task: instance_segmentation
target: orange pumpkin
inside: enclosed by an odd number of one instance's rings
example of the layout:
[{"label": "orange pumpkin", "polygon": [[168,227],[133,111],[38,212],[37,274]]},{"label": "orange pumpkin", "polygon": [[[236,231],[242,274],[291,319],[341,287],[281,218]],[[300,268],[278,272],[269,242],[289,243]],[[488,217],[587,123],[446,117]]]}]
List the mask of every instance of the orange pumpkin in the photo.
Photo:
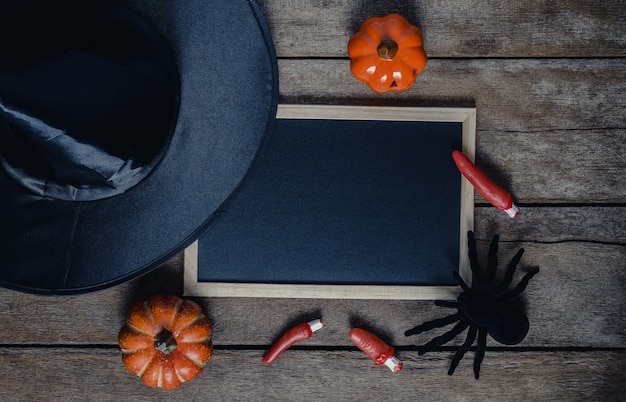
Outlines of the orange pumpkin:
[{"label": "orange pumpkin", "polygon": [[372,17],[363,22],[358,32],[352,36],[348,44],[348,53],[351,61],[350,66],[352,73],[357,79],[366,83],[376,92],[403,91],[411,87],[417,75],[425,68],[427,61],[427,55],[423,48],[423,38],[419,29],[408,22],[405,18],[398,14],[390,14],[383,17]]},{"label": "orange pumpkin", "polygon": [[189,300],[183,300],[174,295],[155,295],[146,301],[135,304],[128,313],[127,321],[119,332],[118,343],[123,353],[122,358],[123,364],[130,372],[139,376],[144,383],[152,387],[161,387],[168,390],[179,387],[183,382],[191,380],[199,374],[211,357],[213,349],[211,338],[212,327],[199,305]]}]

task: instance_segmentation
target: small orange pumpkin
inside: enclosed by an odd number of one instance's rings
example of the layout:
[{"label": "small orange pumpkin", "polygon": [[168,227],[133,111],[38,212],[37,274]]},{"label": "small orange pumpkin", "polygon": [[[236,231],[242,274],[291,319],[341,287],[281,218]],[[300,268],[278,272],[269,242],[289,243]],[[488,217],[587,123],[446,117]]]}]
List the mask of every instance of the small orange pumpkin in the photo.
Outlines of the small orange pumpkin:
[{"label": "small orange pumpkin", "polygon": [[151,387],[161,387],[169,390],[179,387],[183,382],[191,380],[200,374],[212,355],[213,348],[211,339],[212,329],[210,322],[205,316],[200,306],[193,301],[181,299],[174,295],[154,295],[149,300],[135,304],[128,313],[127,320],[119,332],[118,343],[123,352],[122,359],[123,365],[132,373],[140,377],[143,382]]},{"label": "small orange pumpkin", "polygon": [[403,91],[411,87],[417,75],[425,68],[427,61],[427,55],[423,48],[423,38],[419,29],[411,24],[402,16],[394,13],[383,17],[372,17],[363,22],[359,31],[352,36],[348,44],[348,53],[351,61],[350,66],[352,73],[357,79],[366,83],[376,92]]}]

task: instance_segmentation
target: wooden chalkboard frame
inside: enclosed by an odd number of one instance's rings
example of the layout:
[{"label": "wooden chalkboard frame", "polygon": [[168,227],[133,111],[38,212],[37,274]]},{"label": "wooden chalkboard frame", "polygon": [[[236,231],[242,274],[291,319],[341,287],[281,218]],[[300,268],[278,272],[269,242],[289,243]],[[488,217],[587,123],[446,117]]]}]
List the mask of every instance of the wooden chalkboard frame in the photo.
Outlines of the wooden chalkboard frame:
[{"label": "wooden chalkboard frame", "polygon": [[[395,299],[414,300],[453,299],[457,297],[459,290],[458,286],[372,285],[300,284],[245,283],[202,282],[198,280],[198,240],[184,251],[184,292],[185,296],[208,297],[257,297],[280,298],[319,298],[342,299]],[[380,107],[356,106],[295,105],[279,105],[277,119],[381,120],[398,121],[452,122],[462,123],[462,150],[470,159],[474,160],[475,150],[476,108]],[[474,190],[467,180],[462,178],[460,191],[461,203],[459,243],[459,273],[469,284],[471,276],[467,254],[467,230],[473,230],[474,208]]]}]

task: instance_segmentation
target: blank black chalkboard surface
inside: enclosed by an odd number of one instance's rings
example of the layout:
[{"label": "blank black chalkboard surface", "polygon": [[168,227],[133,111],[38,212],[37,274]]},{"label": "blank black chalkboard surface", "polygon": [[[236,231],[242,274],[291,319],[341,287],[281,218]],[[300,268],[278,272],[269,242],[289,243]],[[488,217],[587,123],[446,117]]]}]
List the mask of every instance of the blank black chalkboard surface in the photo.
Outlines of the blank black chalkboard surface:
[{"label": "blank black chalkboard surface", "polygon": [[236,192],[221,208],[200,238],[185,251],[185,294],[190,296],[229,297],[363,298],[414,299],[455,298],[457,286],[451,274],[456,269],[467,279],[469,268],[466,253],[466,233],[473,228],[473,188],[458,172],[451,157],[452,150],[461,149],[473,160],[475,141],[475,108],[432,108],[280,105],[274,130],[248,174]]}]

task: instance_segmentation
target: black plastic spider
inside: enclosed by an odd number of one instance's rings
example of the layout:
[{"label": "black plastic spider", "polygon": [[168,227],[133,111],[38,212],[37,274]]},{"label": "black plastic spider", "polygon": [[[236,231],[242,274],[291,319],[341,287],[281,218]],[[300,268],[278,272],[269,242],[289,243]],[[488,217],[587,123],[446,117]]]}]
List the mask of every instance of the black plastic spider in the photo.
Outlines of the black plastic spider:
[{"label": "black plastic spider", "polygon": [[448,373],[452,375],[464,355],[471,348],[478,334],[478,342],[474,362],[474,378],[479,379],[480,366],[485,354],[487,333],[500,344],[513,345],[520,343],[528,333],[529,323],[526,314],[511,304],[512,300],[524,291],[532,277],[539,272],[539,268],[535,268],[528,272],[513,290],[507,291],[524,250],[520,249],[510,262],[502,282],[497,286],[493,286],[497,270],[498,234],[493,237],[489,250],[486,276],[481,275],[476,249],[474,234],[470,231],[468,235],[468,252],[472,275],[472,289],[467,285],[456,271],[452,273],[462,290],[456,302],[437,300],[434,305],[445,307],[458,308],[457,313],[419,325],[405,332],[406,337],[458,322],[451,330],[433,339],[419,349],[419,355],[435,350],[453,339],[469,326],[469,330],[465,341],[454,355]]}]

